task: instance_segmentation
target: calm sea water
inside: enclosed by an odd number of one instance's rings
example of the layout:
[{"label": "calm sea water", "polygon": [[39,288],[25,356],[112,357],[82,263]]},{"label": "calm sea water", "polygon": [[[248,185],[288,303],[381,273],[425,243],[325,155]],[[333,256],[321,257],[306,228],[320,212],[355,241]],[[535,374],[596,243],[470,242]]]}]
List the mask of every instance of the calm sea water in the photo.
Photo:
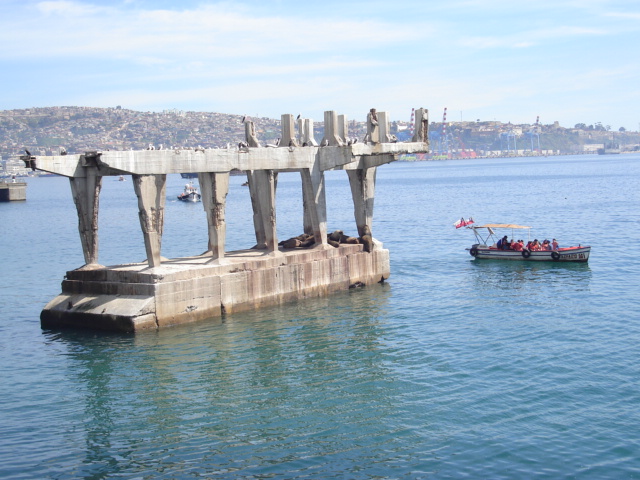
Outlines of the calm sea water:
[{"label": "calm sea water", "polygon": [[[45,303],[58,294],[64,273],[83,264],[75,211],[66,178],[29,179],[27,203],[0,203],[0,368],[0,478],[9,479],[155,479],[210,478],[365,479],[494,478],[609,479],[640,478],[640,259],[636,251],[640,244],[640,155],[398,163],[379,168],[373,233],[391,251],[392,275],[387,284],[135,336],[40,329],[39,314]],[[464,249],[472,243],[471,233],[451,225],[462,216],[481,222],[511,222],[534,226],[535,238],[557,238],[561,245],[589,244],[594,248],[587,266],[473,260]],[[145,258],[132,184],[105,178],[101,199],[101,263],[108,265]],[[164,257],[199,254],[206,249],[206,222],[202,207],[175,201],[185,181],[177,176],[168,178]],[[243,177],[233,177],[228,198],[228,249],[253,246],[250,205]],[[279,238],[284,239],[302,232],[299,175],[285,174],[278,181]],[[344,171],[328,173],[329,228],[355,234],[349,187]]]}]

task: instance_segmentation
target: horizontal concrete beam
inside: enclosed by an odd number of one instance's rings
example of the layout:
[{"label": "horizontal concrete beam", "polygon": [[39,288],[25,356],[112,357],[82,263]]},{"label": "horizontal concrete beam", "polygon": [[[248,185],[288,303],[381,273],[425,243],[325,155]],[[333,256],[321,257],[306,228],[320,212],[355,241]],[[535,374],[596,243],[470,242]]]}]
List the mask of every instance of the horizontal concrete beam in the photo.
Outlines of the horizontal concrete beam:
[{"label": "horizontal concrete beam", "polygon": [[224,173],[234,169],[243,170],[267,170],[282,171],[312,167],[318,161],[322,171],[344,167],[353,163],[352,168],[363,168],[357,165],[366,165],[370,156],[372,166],[393,161],[397,155],[412,153],[428,153],[428,145],[421,142],[404,143],[355,144],[346,146],[306,147],[252,147],[240,149],[172,150],[111,151],[102,152],[97,158],[87,161],[83,155],[47,156],[39,156],[35,158],[36,169],[69,177],[86,177],[86,167],[97,166],[97,176],[112,176],[126,174],[146,175],[155,174],[196,173],[201,172]]}]

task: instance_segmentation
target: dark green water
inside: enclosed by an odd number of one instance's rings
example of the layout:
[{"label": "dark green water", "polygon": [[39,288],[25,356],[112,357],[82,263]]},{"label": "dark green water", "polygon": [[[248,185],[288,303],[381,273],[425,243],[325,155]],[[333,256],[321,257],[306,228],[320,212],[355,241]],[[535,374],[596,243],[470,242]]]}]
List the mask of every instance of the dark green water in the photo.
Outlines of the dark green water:
[{"label": "dark green water", "polygon": [[[65,331],[41,331],[38,316],[45,303],[58,294],[64,272],[82,265],[75,212],[67,179],[29,179],[27,203],[0,204],[2,277],[0,281],[0,478],[111,479],[236,478],[240,479],[549,478],[607,479],[640,478],[640,395],[637,384],[640,374],[640,263],[636,251],[640,243],[640,155],[400,163],[379,168],[373,233],[391,251],[392,277],[387,284],[137,336]],[[594,250],[587,266],[473,260],[464,249],[473,242],[470,233],[451,225],[463,215],[479,222],[509,222],[534,226],[536,238],[558,238],[561,244],[590,244]],[[145,258],[132,183],[105,179],[101,200],[101,263],[109,264]],[[206,249],[206,220],[201,206],[175,202],[184,180],[169,178],[163,256],[195,255]],[[253,245],[250,203],[241,177],[232,178],[227,215],[229,249]],[[279,237],[285,238],[302,232],[299,176],[289,173],[278,178]],[[329,228],[355,233],[349,187],[344,172],[328,173]]]}]

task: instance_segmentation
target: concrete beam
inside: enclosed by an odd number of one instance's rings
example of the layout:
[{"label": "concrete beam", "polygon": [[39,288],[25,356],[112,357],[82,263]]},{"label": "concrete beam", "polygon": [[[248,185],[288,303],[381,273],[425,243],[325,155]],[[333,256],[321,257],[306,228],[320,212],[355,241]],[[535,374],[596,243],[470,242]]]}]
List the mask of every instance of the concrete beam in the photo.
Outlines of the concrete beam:
[{"label": "concrete beam", "polygon": [[225,215],[226,199],[229,188],[229,173],[210,173],[206,172],[198,174],[199,183],[201,191],[203,206],[206,214],[208,227],[208,247],[207,254],[209,254],[215,259],[223,259],[225,254],[226,232],[226,226]]},{"label": "concrete beam", "polygon": [[165,201],[166,201],[166,175],[161,174],[159,175],[133,175],[132,178],[135,192],[138,199],[139,213],[139,218],[143,234],[148,263],[150,267],[157,267],[161,265],[161,245],[163,229]]}]

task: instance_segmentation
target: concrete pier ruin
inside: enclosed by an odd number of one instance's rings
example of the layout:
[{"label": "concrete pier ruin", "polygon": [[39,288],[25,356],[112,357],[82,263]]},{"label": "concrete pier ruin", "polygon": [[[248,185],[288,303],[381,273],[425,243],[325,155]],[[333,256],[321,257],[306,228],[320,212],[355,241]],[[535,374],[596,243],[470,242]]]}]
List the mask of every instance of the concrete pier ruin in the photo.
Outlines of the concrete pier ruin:
[{"label": "concrete pier ruin", "polygon": [[[330,110],[324,113],[324,138],[318,143],[313,135],[313,121],[286,114],[281,117],[281,138],[278,146],[259,144],[252,120],[244,120],[245,139],[234,148],[218,149],[153,149],[138,151],[90,151],[81,155],[29,156],[21,157],[28,167],[69,177],[78,216],[78,224],[85,265],[66,273],[61,293],[44,307],[41,316],[42,328],[75,327],[130,332],[159,328],[302,298],[324,295],[353,286],[377,283],[389,277],[389,253],[372,234],[376,167],[395,161],[402,154],[428,152],[428,111],[417,108],[415,133],[410,142],[398,142],[390,132],[388,114],[371,109],[367,116],[367,133],[365,139],[349,139],[346,117]],[[99,195],[103,176],[131,175],[138,202],[139,217],[147,258],[145,262],[107,266],[99,265],[98,230]],[[207,221],[208,243],[205,254],[188,258],[166,259],[161,256],[167,174],[197,172]],[[229,175],[232,170],[246,171],[251,199],[256,245],[240,251],[225,252],[226,229],[225,206],[229,188]],[[350,183],[358,238],[341,238],[327,231],[324,171],[345,169]],[[278,172],[300,172],[303,198],[303,237],[278,244],[275,194]]]}]

